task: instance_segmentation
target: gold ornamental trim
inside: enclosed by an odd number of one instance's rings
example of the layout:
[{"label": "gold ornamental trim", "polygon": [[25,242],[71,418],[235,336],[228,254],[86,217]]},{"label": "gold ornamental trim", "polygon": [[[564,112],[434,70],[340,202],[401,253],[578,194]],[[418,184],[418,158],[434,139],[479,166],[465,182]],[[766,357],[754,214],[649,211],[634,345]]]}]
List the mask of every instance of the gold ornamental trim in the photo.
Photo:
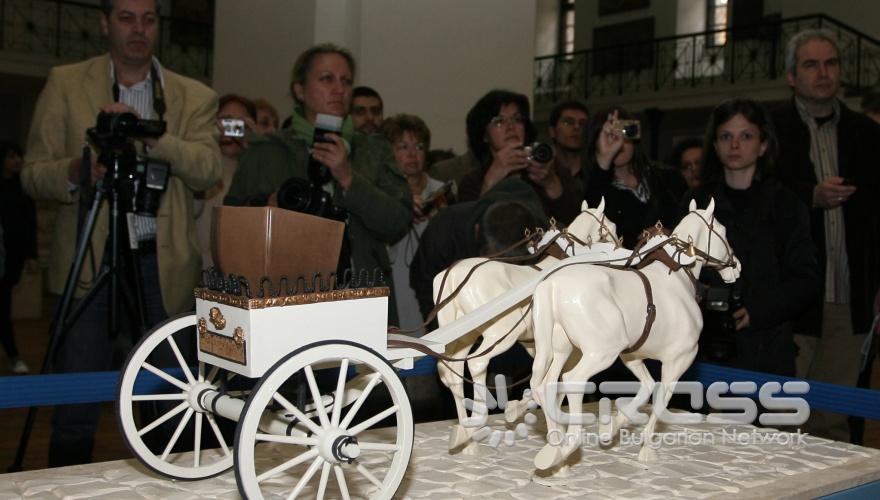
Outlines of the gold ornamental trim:
[{"label": "gold ornamental trim", "polygon": [[199,330],[199,349],[204,352],[226,360],[241,364],[246,366],[246,342],[243,336],[241,328],[236,328],[236,337],[230,337],[206,330]]},{"label": "gold ornamental trim", "polygon": [[325,292],[306,293],[297,295],[263,298],[250,298],[218,292],[205,288],[195,288],[194,293],[196,298],[246,310],[318,303],[381,297],[389,297],[389,287],[376,287],[372,288],[337,290]]}]

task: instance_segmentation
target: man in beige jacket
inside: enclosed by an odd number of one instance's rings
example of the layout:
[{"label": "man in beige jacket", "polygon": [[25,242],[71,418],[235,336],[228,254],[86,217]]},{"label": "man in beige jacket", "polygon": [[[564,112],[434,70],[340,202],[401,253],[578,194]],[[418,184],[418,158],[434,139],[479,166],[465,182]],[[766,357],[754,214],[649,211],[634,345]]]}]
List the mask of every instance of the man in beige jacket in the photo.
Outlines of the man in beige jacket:
[{"label": "man in beige jacket", "polygon": [[[101,26],[109,41],[109,53],[80,63],[53,68],[38,101],[28,139],[26,162],[22,175],[24,189],[34,197],[58,201],[49,268],[49,291],[62,293],[75,253],[82,151],[87,129],[94,126],[99,112],[133,112],[143,119],[165,119],[167,132],[157,139],[148,138],[138,142],[138,151],[170,164],[171,173],[166,190],[161,196],[155,223],[155,242],[141,252],[140,267],[148,327],[193,307],[192,289],[197,283],[202,263],[194,226],[193,192],[211,188],[221,176],[214,118],[217,110],[217,95],[208,87],[163,68],[152,54],[159,27],[158,0],[103,0]],[[113,343],[106,328],[107,293],[101,292],[73,326],[58,349],[54,364],[56,372],[99,371],[113,368]],[[99,413],[98,405],[67,405],[56,408],[49,457],[50,466],[89,462]],[[102,261],[108,233],[108,208],[106,202],[97,218],[90,249],[75,294],[79,298],[89,289]],[[108,167],[96,162],[92,153],[91,178],[93,184],[102,178]]]}]

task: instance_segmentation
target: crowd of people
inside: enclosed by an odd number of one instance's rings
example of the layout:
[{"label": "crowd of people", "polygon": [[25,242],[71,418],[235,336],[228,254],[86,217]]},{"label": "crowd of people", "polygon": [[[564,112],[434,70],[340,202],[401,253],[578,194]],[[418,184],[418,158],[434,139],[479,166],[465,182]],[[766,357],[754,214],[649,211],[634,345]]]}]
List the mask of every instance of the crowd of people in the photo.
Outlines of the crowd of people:
[{"label": "crowd of people", "polygon": [[[139,142],[140,152],[171,164],[171,173],[140,255],[148,327],[191,308],[200,270],[212,265],[211,214],[215,205],[284,206],[280,190],[290,179],[303,179],[327,197],[346,223],[344,263],[355,271],[381,269],[392,289],[388,324],[417,333],[433,305],[432,278],[458,259],[509,251],[525,229],[572,222],[585,199],[592,207],[602,199],[626,246],[635,245],[642,230],[658,222],[674,228],[692,198],[703,207],[714,197],[717,219],[727,227],[729,240],[745,271],[734,288],[721,291],[731,308],[718,322],[707,312],[707,325],[721,325],[701,345],[703,357],[743,368],[849,385],[857,383],[862,345],[878,307],[880,210],[878,206],[880,126],[839,101],[841,59],[833,35],[812,29],[793,36],[787,49],[786,74],[793,98],[772,112],[756,101],[739,97],[720,103],[707,119],[705,137],[680,139],[667,163],[650,158],[642,144],[637,119],[620,105],[592,114],[580,100],[562,101],[551,112],[546,132],[553,153],[549,159],[537,154],[539,136],[526,95],[492,88],[472,106],[463,125],[468,150],[459,155],[431,148],[431,130],[421,117],[406,113],[385,118],[383,98],[374,88],[354,86],[357,65],[349,50],[330,44],[312,46],[296,59],[291,76],[292,113],[285,117],[265,101],[232,94],[218,97],[210,88],[165,69],[152,54],[159,18],[154,2],[135,0],[102,1],[102,29],[110,41],[108,55],[53,69],[37,105],[21,174],[6,161],[2,175],[5,241],[23,219],[7,220],[7,191],[25,194],[59,203],[47,280],[52,293],[61,294],[74,256],[81,190],[91,188],[109,170],[94,156],[83,166],[82,141],[99,112],[131,112],[142,118],[165,119],[167,131]],[[99,295],[71,330],[53,365],[59,372],[111,369],[117,344],[106,333],[106,301]],[[88,462],[97,416],[95,405],[72,405],[55,414],[49,465]],[[35,249],[16,240],[16,252],[7,242],[2,292],[3,345],[11,360],[18,360],[8,320],[8,290]],[[101,218],[92,239],[90,263],[77,285],[77,298],[85,295],[104,256],[109,231]],[[829,415],[824,434],[849,441],[846,422]],[[337,133],[316,133],[326,114],[342,120]],[[243,122],[244,134],[231,134],[222,120]],[[722,285],[710,275],[705,282],[710,291]]]}]

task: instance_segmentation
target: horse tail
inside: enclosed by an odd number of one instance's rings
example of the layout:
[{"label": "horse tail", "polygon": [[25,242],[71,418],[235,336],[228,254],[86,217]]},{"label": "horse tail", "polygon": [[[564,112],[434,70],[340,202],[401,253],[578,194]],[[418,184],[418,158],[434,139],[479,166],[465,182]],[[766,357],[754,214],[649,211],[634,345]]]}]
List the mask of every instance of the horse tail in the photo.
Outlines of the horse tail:
[{"label": "horse tail", "polygon": [[535,354],[533,364],[532,377],[530,383],[533,397],[537,396],[538,402],[543,404],[543,392],[546,376],[553,357],[552,336],[554,325],[553,297],[554,289],[552,280],[548,280],[539,284],[533,294],[532,311],[532,324],[535,346]]}]

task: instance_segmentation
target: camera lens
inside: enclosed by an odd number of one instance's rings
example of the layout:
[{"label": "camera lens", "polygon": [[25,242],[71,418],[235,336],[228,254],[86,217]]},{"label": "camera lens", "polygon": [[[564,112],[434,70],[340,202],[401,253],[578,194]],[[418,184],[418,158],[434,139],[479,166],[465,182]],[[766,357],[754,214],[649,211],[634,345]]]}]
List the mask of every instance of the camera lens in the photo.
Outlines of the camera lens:
[{"label": "camera lens", "polygon": [[313,214],[311,187],[306,179],[297,178],[290,178],[278,189],[278,205],[282,208],[299,212]]},{"label": "camera lens", "polygon": [[546,163],[552,160],[554,156],[554,153],[552,147],[545,143],[534,143],[530,148],[530,152],[529,159],[538,163]]}]

